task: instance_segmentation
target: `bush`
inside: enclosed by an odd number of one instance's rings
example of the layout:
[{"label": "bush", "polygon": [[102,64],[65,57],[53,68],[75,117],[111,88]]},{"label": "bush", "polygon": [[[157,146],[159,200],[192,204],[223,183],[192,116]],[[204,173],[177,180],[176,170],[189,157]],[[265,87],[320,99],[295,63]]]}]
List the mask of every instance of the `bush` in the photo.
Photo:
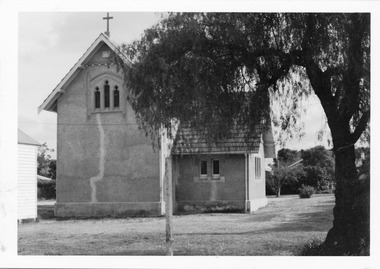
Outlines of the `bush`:
[{"label": "bush", "polygon": [[49,199],[56,199],[56,181],[54,180],[49,181],[43,180],[38,180],[37,184],[38,190],[37,195],[39,200],[44,199],[48,200]]},{"label": "bush", "polygon": [[300,198],[309,198],[315,193],[315,189],[313,187],[309,186],[302,185],[301,189],[300,187],[299,190],[299,194]]}]

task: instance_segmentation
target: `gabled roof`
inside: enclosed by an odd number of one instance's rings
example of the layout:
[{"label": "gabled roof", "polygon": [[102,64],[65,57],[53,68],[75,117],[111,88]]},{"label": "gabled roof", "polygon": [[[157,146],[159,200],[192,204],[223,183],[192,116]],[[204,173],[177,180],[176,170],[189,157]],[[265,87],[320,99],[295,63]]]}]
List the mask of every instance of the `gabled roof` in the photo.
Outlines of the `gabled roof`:
[{"label": "gabled roof", "polygon": [[123,60],[123,62],[130,66],[131,66],[131,62],[126,55],[121,52],[118,47],[109,37],[102,33],[101,33],[95,41],[91,45],[77,62],[70,70],[61,81],[54,89],[39,107],[37,112],[39,113],[43,110],[51,111],[56,112],[56,102],[59,96],[64,93],[65,88],[76,76],[81,70],[83,66],[96,52],[99,47],[104,43],[110,47],[113,51],[117,55]]},{"label": "gabled roof", "polygon": [[34,145],[39,146],[40,146],[40,143],[35,140],[31,137],[19,129],[18,130],[18,144]]},{"label": "gabled roof", "polygon": [[217,142],[207,143],[207,136],[188,127],[180,127],[177,133],[173,144],[172,153],[175,154],[224,154],[229,153],[233,154],[242,153],[256,153],[260,150],[261,138],[264,142],[265,157],[272,157],[271,153],[275,151],[273,141],[273,137],[271,127],[263,134],[263,127],[258,127],[252,134],[246,129],[240,127],[242,126],[235,125],[228,136],[228,137]]}]

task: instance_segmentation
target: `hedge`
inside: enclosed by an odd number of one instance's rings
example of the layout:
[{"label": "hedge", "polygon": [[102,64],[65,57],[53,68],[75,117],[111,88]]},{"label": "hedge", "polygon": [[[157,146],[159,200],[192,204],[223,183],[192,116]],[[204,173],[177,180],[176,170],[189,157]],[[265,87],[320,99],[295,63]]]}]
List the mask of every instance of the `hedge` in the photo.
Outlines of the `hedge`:
[{"label": "hedge", "polygon": [[56,199],[56,181],[54,180],[49,181],[43,180],[38,180],[37,184],[38,190],[37,195],[39,200],[44,199],[48,200],[49,199]]}]

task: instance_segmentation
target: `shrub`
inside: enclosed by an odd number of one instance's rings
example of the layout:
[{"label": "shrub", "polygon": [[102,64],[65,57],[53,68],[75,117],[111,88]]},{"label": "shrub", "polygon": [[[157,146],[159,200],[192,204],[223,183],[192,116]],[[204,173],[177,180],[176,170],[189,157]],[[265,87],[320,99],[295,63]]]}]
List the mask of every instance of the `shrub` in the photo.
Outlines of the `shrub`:
[{"label": "shrub", "polygon": [[55,199],[56,197],[56,181],[54,180],[49,181],[43,180],[38,180],[37,184],[38,190],[37,195],[39,200],[40,199]]},{"label": "shrub", "polygon": [[300,198],[309,198],[315,193],[315,189],[313,187],[309,186],[302,185],[302,186],[299,190],[299,194]]}]

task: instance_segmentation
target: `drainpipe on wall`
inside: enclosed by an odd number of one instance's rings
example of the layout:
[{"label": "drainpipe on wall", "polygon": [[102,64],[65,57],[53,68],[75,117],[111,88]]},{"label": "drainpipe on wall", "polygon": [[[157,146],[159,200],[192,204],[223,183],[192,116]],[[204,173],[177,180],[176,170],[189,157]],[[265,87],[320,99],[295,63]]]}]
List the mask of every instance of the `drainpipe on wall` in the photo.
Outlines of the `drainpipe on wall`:
[{"label": "drainpipe on wall", "polygon": [[246,152],[245,157],[245,212],[248,212],[247,204],[248,198],[248,155]]},{"label": "drainpipe on wall", "polygon": [[161,127],[160,131],[161,137],[160,135],[161,144],[160,142],[159,159],[159,163],[160,183],[160,197],[161,211],[161,215],[164,215],[165,213],[165,206],[164,187],[165,167],[165,150],[164,146],[167,144],[164,144],[164,134]]}]

